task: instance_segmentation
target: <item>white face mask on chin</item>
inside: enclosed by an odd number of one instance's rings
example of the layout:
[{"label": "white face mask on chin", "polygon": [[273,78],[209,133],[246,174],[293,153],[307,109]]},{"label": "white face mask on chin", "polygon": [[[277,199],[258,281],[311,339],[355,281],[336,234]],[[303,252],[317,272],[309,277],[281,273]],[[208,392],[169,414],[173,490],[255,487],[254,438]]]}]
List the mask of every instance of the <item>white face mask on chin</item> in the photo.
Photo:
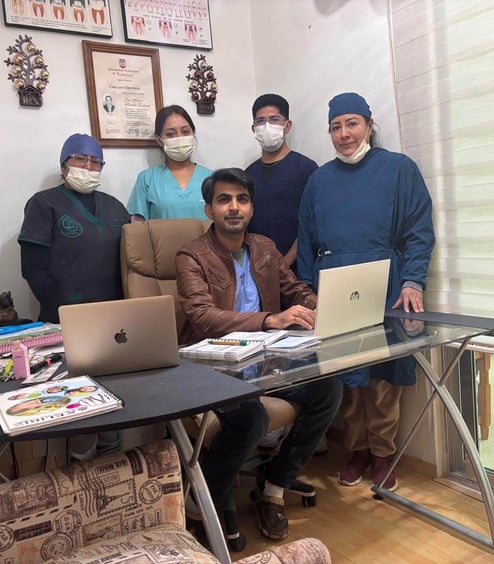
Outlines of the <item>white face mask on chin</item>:
[{"label": "white face mask on chin", "polygon": [[177,162],[181,162],[185,161],[190,157],[196,146],[196,140],[194,135],[188,136],[169,138],[162,139],[163,145],[163,150],[166,156]]},{"label": "white face mask on chin", "polygon": [[80,193],[92,193],[100,184],[101,171],[91,171],[84,168],[73,167],[66,165],[68,170],[64,179],[71,188]]},{"label": "white face mask on chin", "polygon": [[362,160],[371,148],[365,137],[355,152],[351,156],[346,156],[336,151],[336,157],[342,161],[347,164],[356,164]]},{"label": "white face mask on chin", "polygon": [[266,122],[264,125],[254,126],[254,134],[255,138],[259,143],[263,149],[269,152],[275,152],[283,145],[284,139],[284,125],[276,125]]}]

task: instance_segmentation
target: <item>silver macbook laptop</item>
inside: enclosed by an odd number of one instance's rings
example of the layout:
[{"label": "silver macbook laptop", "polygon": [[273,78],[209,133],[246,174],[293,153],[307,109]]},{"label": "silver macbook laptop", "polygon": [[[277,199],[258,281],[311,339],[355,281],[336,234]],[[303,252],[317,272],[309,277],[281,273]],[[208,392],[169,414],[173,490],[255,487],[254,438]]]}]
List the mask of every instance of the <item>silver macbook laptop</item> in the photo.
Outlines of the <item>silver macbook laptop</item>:
[{"label": "silver macbook laptop", "polygon": [[376,261],[322,270],[319,273],[318,296],[315,329],[314,334],[323,339],[383,323],[390,264],[390,259]]},{"label": "silver macbook laptop", "polygon": [[175,316],[174,301],[172,296],[149,297],[61,306],[59,311],[67,368],[71,375],[83,375],[96,376],[178,365],[179,361]]}]

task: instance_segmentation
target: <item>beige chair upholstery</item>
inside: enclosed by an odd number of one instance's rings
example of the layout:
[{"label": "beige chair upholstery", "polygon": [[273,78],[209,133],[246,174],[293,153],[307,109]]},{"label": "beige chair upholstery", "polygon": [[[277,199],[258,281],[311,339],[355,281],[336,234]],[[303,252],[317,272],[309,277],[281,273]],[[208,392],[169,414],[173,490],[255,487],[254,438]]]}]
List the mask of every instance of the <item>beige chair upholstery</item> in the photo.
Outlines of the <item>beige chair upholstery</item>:
[{"label": "beige chair upholstery", "polygon": [[[126,298],[142,297],[169,294],[175,297],[177,331],[179,335],[185,319],[182,308],[178,301],[176,281],[175,259],[176,253],[180,247],[207,231],[212,222],[193,219],[161,219],[124,225],[121,243],[121,256],[123,291]],[[261,400],[270,414],[269,432],[282,426],[289,427],[298,413],[297,407],[281,399],[265,396]],[[208,446],[212,438],[219,428],[219,422],[213,417],[204,444]],[[190,419],[184,422],[188,431],[194,436],[196,427]]]},{"label": "beige chair upholstery", "polygon": [[208,229],[211,222],[194,219],[161,219],[124,225],[121,242],[121,258],[122,280],[124,297],[129,298],[163,295],[174,295],[177,324],[177,332],[179,335],[185,319],[183,311],[178,301],[176,281],[175,258],[177,250],[186,243],[198,237]]},{"label": "beige chair upholstery", "polygon": [[[0,485],[0,564],[103,564],[141,564],[154,562],[218,564],[218,560],[185,529],[184,502],[179,458],[174,443],[168,440],[122,453],[114,453],[85,462],[78,462],[68,467],[21,478]],[[269,564],[293,563],[322,564],[331,562],[327,547],[318,539],[302,539],[240,560],[238,564],[264,563]]]}]

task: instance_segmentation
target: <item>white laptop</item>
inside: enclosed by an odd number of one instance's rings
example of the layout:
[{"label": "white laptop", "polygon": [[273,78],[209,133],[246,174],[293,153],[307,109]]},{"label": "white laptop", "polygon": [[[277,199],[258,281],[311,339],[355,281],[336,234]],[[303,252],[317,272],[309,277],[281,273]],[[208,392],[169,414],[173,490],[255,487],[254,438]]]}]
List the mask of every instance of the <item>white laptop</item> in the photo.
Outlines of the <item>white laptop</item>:
[{"label": "white laptop", "polygon": [[174,303],[173,296],[161,296],[60,306],[59,311],[67,368],[71,376],[85,375],[97,376],[179,365]]},{"label": "white laptop", "polygon": [[376,261],[322,270],[319,273],[318,296],[315,327],[314,334],[323,339],[383,323],[390,265],[390,259]]}]

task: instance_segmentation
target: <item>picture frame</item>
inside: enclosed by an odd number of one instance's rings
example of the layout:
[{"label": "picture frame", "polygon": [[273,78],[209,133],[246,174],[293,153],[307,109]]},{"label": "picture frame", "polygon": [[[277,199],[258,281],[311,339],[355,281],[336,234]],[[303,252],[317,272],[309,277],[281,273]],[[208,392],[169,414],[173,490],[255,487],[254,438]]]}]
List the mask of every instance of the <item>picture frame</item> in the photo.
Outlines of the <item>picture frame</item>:
[{"label": "picture frame", "polygon": [[92,135],[105,147],[155,147],[154,122],[157,111],[163,107],[162,84],[158,49],[86,41],[82,41],[90,120]]},{"label": "picture frame", "polygon": [[15,27],[40,29],[65,33],[80,34],[110,38],[113,36],[110,6],[110,0],[1,0],[3,10],[5,25]]},{"label": "picture frame", "polygon": [[126,42],[134,42],[208,50],[213,49],[209,4],[209,0],[155,0],[147,2],[138,2],[134,0],[121,0],[122,17]]}]

